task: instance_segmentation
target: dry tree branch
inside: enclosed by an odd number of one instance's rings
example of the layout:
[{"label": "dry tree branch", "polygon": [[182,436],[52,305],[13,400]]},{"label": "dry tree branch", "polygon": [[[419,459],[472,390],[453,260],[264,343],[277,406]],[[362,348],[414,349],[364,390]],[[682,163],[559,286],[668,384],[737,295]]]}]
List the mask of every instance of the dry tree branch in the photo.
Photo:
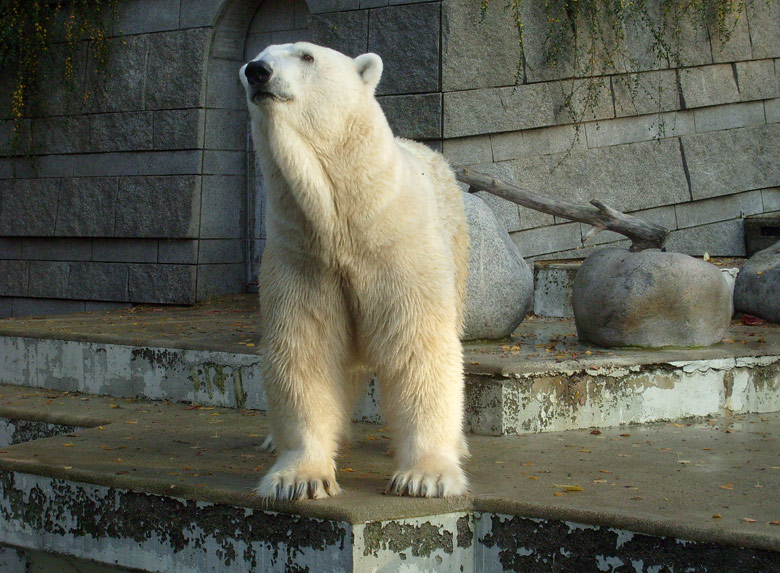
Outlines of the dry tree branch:
[{"label": "dry tree branch", "polygon": [[662,248],[670,232],[664,227],[643,221],[633,216],[622,213],[598,200],[592,200],[590,206],[555,199],[525,190],[517,186],[466,168],[455,168],[455,173],[458,180],[470,186],[469,192],[485,191],[528,208],[575,221],[587,223],[594,226],[583,238],[583,242],[601,230],[610,230],[626,236],[632,241],[630,251],[635,252],[650,248]]}]

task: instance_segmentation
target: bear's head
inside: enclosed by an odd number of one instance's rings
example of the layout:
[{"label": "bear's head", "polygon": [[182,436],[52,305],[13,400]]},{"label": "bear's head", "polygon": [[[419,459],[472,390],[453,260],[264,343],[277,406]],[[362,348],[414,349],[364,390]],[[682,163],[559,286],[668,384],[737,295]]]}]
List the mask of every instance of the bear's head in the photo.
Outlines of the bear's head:
[{"label": "bear's head", "polygon": [[383,66],[381,58],[373,53],[363,54],[354,59],[331,49],[304,42],[294,44],[272,45],[263,50],[258,56],[243,66],[240,71],[240,79],[245,88],[250,112],[254,118],[262,122],[266,118],[271,117],[297,123],[299,128],[322,129],[339,122],[343,125],[344,114],[356,109],[369,100],[374,101],[374,91],[381,77]]}]

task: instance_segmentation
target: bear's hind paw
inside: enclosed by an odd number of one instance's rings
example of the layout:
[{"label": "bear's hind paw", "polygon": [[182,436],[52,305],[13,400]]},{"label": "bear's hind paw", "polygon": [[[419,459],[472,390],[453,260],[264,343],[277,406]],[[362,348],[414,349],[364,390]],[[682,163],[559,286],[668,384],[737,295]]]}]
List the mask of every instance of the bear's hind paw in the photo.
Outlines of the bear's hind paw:
[{"label": "bear's hind paw", "polygon": [[267,452],[274,453],[276,450],[272,434],[269,434],[265,439],[261,445],[256,448],[257,450]]}]

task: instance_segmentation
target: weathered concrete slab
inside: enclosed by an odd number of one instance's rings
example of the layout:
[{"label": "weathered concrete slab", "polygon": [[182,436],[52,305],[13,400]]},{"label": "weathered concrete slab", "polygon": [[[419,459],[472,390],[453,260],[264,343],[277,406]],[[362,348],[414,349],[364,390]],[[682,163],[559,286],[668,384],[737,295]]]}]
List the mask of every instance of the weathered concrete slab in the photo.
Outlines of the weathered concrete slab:
[{"label": "weathered concrete slab", "polygon": [[[653,351],[634,349],[605,349],[577,340],[573,320],[527,318],[506,341],[465,344],[464,364],[467,376],[467,426],[473,433],[495,435],[621,425],[721,413],[764,412],[780,411],[780,328],[775,325],[750,326],[733,323],[726,341],[706,349],[669,349]],[[38,319],[0,320],[0,381],[22,386],[84,392],[121,397],[138,397],[224,407],[266,410],[256,346],[258,334],[253,316],[257,306],[255,297],[236,297],[187,309],[154,307]],[[352,419],[363,422],[381,423],[378,392],[372,382],[359,403]]]},{"label": "weathered concrete slab", "polygon": [[251,488],[273,460],[271,454],[255,451],[268,427],[265,417],[254,412],[112,398],[1,386],[0,418],[17,420],[29,417],[82,427],[67,434],[5,447],[0,452],[0,543],[152,571],[228,571],[301,569],[344,571],[392,569],[487,571],[512,570],[556,570],[551,564],[591,569],[641,561],[648,568],[672,569],[695,560],[715,568],[718,559],[741,570],[774,570],[780,563],[777,505],[768,502],[780,488],[780,473],[776,467],[780,414],[714,417],[694,421],[599,431],[584,430],[501,438],[470,436],[472,456],[466,466],[472,485],[471,497],[447,501],[400,498],[380,494],[392,471],[385,432],[372,425],[355,425],[355,440],[336,461],[343,495],[325,500],[265,505],[251,495]]}]

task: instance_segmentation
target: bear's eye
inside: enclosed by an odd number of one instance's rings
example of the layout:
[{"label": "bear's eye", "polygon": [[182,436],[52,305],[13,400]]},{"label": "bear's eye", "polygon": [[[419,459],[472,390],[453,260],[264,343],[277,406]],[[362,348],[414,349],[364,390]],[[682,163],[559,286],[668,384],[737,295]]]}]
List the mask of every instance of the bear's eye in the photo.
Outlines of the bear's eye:
[{"label": "bear's eye", "polygon": [[310,54],[308,53],[304,53],[301,55],[301,59],[307,62],[312,62],[314,61],[314,57]]}]

